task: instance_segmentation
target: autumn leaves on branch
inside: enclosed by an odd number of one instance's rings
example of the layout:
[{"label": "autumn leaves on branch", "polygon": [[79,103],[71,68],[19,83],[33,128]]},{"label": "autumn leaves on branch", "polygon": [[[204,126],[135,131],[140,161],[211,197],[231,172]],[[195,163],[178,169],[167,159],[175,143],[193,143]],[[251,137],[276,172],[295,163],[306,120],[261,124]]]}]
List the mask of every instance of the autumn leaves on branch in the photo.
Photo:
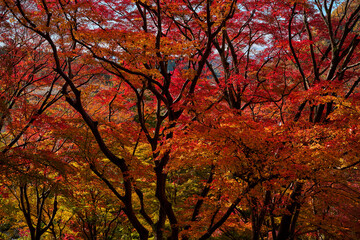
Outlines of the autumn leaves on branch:
[{"label": "autumn leaves on branch", "polygon": [[[359,96],[358,85],[360,81],[359,29],[360,5],[357,0],[335,1],[248,1],[226,0],[135,1],[121,0],[93,1],[1,0],[1,34],[0,125],[1,129],[0,156],[1,181],[0,200],[4,206],[1,211],[1,223],[17,231],[24,229],[32,239],[48,238],[61,239],[119,239],[123,238],[158,239],[267,239],[326,238],[353,239],[359,236],[359,178],[357,173],[359,162]],[[5,217],[10,208],[17,213],[13,218]]]}]

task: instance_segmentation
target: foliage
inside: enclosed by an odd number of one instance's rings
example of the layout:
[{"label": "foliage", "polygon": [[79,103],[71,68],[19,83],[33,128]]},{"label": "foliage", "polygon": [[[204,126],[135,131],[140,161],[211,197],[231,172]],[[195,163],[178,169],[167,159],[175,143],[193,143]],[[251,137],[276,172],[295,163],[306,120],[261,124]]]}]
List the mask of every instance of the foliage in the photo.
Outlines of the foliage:
[{"label": "foliage", "polygon": [[208,239],[355,239],[360,237],[359,188],[359,85],[360,79],[359,30],[360,8],[357,0],[273,1],[204,0],[169,1],[117,0],[95,1],[0,0],[0,54],[3,61],[0,67],[0,169],[1,235],[11,236],[11,231],[37,239]]}]

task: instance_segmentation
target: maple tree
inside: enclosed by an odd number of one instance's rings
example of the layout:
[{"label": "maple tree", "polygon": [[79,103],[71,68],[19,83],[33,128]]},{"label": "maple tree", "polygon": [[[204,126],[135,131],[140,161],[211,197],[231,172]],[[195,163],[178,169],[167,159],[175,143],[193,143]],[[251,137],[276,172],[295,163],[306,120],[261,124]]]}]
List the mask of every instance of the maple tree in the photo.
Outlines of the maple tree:
[{"label": "maple tree", "polygon": [[[360,81],[359,29],[360,7],[357,1],[263,1],[209,0],[159,1],[91,1],[1,0],[2,54],[5,60],[1,67],[1,167],[13,170],[2,175],[2,181],[12,188],[27,189],[27,183],[16,183],[19,175],[42,183],[30,186],[51,190],[55,181],[62,190],[53,195],[37,196],[45,201],[48,196],[55,196],[46,227],[39,227],[40,234],[33,234],[29,208],[20,207],[28,224],[32,239],[37,239],[47,231],[55,237],[66,237],[62,232],[66,227],[70,235],[89,239],[117,237],[122,234],[141,239],[152,237],[156,239],[207,239],[211,237],[257,239],[333,238],[353,239],[359,236],[359,220],[356,207],[359,203],[358,151],[358,85]],[[55,231],[56,194],[61,195],[63,208],[69,217],[60,222]],[[76,190],[66,185],[76,184]]]}]

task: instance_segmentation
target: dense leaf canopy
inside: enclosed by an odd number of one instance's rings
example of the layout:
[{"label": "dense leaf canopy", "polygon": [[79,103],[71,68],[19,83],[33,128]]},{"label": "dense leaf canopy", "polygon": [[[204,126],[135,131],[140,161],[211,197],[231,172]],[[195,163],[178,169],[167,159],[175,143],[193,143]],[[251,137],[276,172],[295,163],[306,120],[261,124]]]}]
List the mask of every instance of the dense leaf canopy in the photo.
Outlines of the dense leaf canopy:
[{"label": "dense leaf canopy", "polygon": [[360,173],[360,90],[360,5],[358,0],[286,0],[282,1],[238,0],[0,0],[0,214],[0,239],[13,239],[21,237],[33,239],[184,239],[360,239]]}]

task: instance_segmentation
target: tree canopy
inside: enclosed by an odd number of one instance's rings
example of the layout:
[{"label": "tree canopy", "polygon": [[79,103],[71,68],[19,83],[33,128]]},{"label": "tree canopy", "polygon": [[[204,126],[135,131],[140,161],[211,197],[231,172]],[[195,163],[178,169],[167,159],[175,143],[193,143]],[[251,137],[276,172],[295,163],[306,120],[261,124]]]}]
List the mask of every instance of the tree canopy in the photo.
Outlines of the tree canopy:
[{"label": "tree canopy", "polygon": [[360,239],[360,174],[360,120],[360,5],[358,0],[294,0],[288,1],[234,0],[0,0],[0,151],[0,238],[61,239],[272,239],[276,240],[299,239]]}]

